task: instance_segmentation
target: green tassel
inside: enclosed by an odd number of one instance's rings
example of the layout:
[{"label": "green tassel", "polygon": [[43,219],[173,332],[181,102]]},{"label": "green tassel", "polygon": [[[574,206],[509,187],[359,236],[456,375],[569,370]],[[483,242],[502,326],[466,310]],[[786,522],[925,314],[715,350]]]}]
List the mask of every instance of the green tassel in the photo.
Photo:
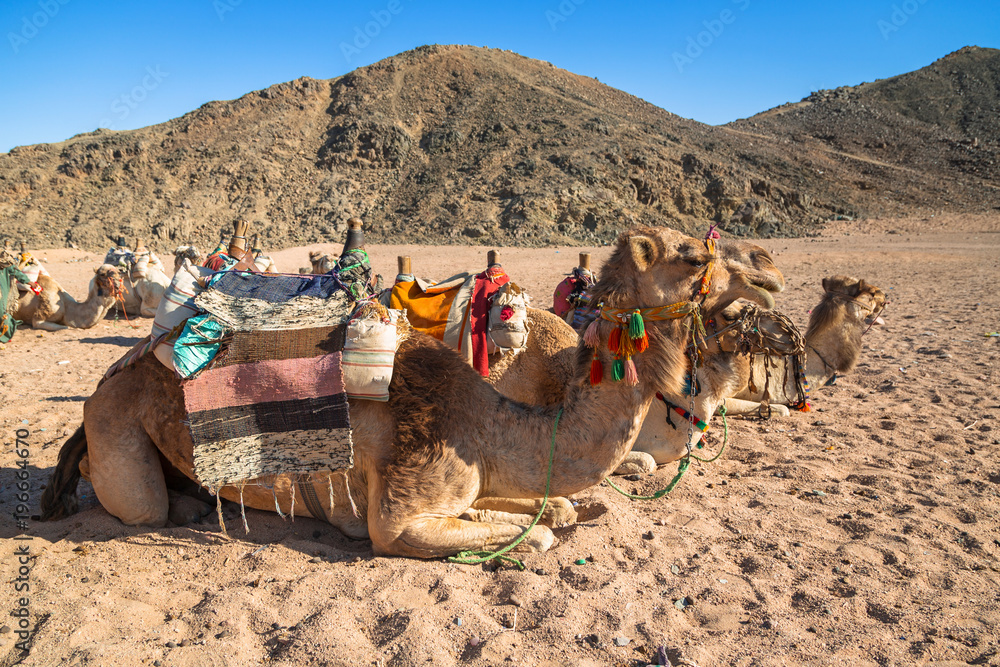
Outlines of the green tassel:
[{"label": "green tassel", "polygon": [[629,323],[629,337],[634,340],[640,339],[644,336],[645,332],[644,322],[641,314],[639,310],[636,310],[631,317]]},{"label": "green tassel", "polygon": [[612,367],[612,377],[614,381],[622,381],[625,376],[625,364],[624,360],[620,358],[616,358],[613,362]]}]

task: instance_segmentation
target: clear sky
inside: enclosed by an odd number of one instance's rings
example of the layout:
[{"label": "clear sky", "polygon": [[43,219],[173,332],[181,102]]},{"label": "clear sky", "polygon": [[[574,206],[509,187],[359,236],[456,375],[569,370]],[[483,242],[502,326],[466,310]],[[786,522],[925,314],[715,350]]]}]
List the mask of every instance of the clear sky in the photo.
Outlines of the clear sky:
[{"label": "clear sky", "polygon": [[614,86],[680,115],[717,125],[801,98],[817,89],[856,84],[917,69],[965,45],[1000,48],[1000,3],[996,0],[827,0],[823,2],[775,0],[730,0],[638,2],[551,0],[544,2],[429,2],[425,0],[353,0],[349,3],[309,0],[0,0],[0,153],[18,145],[59,141],[101,126],[127,130],[169,120],[212,100],[227,99],[298,77],[331,78],[421,44],[466,44],[508,49]]}]

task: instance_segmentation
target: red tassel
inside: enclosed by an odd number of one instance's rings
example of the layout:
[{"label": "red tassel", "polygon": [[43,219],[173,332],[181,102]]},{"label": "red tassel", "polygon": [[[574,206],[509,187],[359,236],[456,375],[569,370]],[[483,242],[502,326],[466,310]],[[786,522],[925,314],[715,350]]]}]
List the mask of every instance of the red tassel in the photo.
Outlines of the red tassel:
[{"label": "red tassel", "polygon": [[615,327],[609,337],[608,346],[609,350],[614,354],[620,354],[620,348],[622,336],[621,328]]},{"label": "red tassel", "polygon": [[632,386],[638,385],[638,377],[636,368],[631,358],[627,358],[625,361],[625,382]]},{"label": "red tassel", "polygon": [[591,348],[598,348],[600,340],[598,319],[594,319],[588,326],[584,334],[584,343]]},{"label": "red tassel", "polygon": [[644,333],[642,337],[633,341],[633,345],[635,353],[640,353],[644,352],[648,349],[649,345],[648,333]]},{"label": "red tassel", "polygon": [[592,386],[599,384],[603,378],[603,365],[599,358],[596,349],[592,362],[590,372],[590,382]]}]

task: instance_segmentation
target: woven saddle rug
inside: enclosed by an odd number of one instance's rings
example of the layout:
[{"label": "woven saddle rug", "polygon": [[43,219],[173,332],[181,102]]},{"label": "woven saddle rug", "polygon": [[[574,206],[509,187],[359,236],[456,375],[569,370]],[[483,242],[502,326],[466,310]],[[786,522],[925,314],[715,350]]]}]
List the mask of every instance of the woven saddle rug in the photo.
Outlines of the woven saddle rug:
[{"label": "woven saddle rug", "polygon": [[221,349],[207,369],[181,383],[194,449],[194,470],[199,483],[211,490],[270,475],[300,475],[349,469],[354,465],[348,406],[342,370],[342,358],[346,321],[354,305],[337,278],[330,275],[305,277],[223,272],[194,301],[226,327]]},{"label": "woven saddle rug", "polygon": [[489,338],[489,320],[492,296],[509,281],[509,277],[498,264],[479,274],[461,273],[438,283],[430,282],[407,275],[399,275],[385,305],[391,308],[405,311],[411,327],[436,338],[454,349],[484,377],[488,376],[488,354],[492,344]]}]

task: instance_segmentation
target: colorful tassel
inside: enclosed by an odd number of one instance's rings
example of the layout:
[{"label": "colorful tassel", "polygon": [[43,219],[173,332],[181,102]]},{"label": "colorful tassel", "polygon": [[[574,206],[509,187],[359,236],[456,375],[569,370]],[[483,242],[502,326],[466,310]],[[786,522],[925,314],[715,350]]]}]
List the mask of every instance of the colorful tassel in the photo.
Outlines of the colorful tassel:
[{"label": "colorful tassel", "polygon": [[634,340],[642,338],[645,334],[644,322],[640,312],[637,308],[630,318],[628,328],[629,337]]},{"label": "colorful tassel", "polygon": [[638,380],[637,371],[634,363],[630,357],[625,360],[625,380],[627,384],[634,386],[638,385]]},{"label": "colorful tassel", "polygon": [[624,379],[625,375],[625,364],[624,360],[620,358],[616,358],[613,362],[612,367],[612,377],[614,381],[620,381]]},{"label": "colorful tassel", "polygon": [[590,382],[592,386],[599,385],[603,378],[603,366],[598,356],[598,352],[595,348],[595,352],[592,361],[590,372]]},{"label": "colorful tassel", "polygon": [[584,334],[584,343],[591,348],[597,348],[599,345],[599,329],[598,320],[594,319],[588,326]]},{"label": "colorful tassel", "polygon": [[645,331],[641,338],[633,341],[634,353],[640,353],[644,352],[648,349],[649,345],[649,340],[648,335]]},{"label": "colorful tassel", "polygon": [[611,333],[609,337],[608,346],[609,351],[616,355],[621,354],[621,348],[622,334],[621,329],[616,327]]}]

